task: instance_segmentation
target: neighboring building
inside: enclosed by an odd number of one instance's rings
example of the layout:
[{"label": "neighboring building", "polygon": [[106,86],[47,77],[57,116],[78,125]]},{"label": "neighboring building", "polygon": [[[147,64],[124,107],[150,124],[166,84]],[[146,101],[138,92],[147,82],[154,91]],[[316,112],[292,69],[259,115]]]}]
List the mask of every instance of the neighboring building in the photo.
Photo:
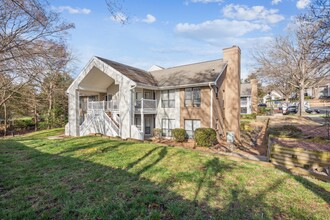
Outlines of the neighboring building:
[{"label": "neighboring building", "polygon": [[263,103],[267,103],[269,101],[279,100],[283,100],[284,97],[283,96],[281,93],[274,90],[273,90],[264,96],[263,97]]},{"label": "neighboring building", "polygon": [[319,99],[320,98],[325,97],[329,97],[330,95],[330,76],[326,76],[325,78],[315,85],[306,89],[305,90],[305,96],[308,96]]},{"label": "neighboring building", "polygon": [[240,97],[240,104],[241,108],[240,113],[242,114],[246,114],[257,113],[258,97],[257,84],[257,80],[252,78],[250,83],[243,83],[241,84]]},{"label": "neighboring building", "polygon": [[83,136],[92,133],[100,133],[111,136],[118,136],[125,138],[142,139],[153,136],[153,128],[161,128],[163,136],[170,137],[173,128],[184,128],[189,137],[193,137],[195,129],[201,127],[210,127],[215,129],[219,138],[224,137],[228,131],[234,132],[236,140],[240,140],[240,103],[239,99],[240,85],[240,49],[236,46],[229,48],[223,49],[224,57],[221,59],[174,67],[165,69],[158,66],[153,66],[150,71],[146,71],[102,58],[98,57],[93,57],[67,90],[69,98],[69,121],[66,127],[66,135]]}]

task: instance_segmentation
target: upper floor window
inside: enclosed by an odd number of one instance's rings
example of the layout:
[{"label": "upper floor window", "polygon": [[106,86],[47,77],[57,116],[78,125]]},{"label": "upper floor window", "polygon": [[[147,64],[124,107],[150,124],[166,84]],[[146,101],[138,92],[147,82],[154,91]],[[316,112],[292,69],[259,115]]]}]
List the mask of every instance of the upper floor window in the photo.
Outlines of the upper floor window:
[{"label": "upper floor window", "polygon": [[175,106],[175,90],[164,90],[166,91],[162,91],[161,94],[162,108],[174,108]]},{"label": "upper floor window", "polygon": [[200,107],[201,101],[201,99],[200,88],[186,88],[185,91],[185,106],[189,106]]}]

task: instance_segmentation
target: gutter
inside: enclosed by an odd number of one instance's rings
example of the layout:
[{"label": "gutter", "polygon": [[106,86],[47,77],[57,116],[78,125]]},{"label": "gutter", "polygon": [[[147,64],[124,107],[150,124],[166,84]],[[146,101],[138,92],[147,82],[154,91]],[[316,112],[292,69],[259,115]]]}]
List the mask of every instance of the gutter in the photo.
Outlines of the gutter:
[{"label": "gutter", "polygon": [[174,86],[158,86],[160,87],[154,86],[150,86],[145,84],[137,83],[137,86],[143,88],[157,90],[165,90],[170,89],[187,88],[192,87],[205,86],[209,86],[210,84],[212,85],[216,85],[216,83],[214,82],[204,82],[202,83],[189,84]]},{"label": "gutter", "polygon": [[211,84],[212,83],[209,83],[210,91],[210,128],[213,128],[213,88]]}]

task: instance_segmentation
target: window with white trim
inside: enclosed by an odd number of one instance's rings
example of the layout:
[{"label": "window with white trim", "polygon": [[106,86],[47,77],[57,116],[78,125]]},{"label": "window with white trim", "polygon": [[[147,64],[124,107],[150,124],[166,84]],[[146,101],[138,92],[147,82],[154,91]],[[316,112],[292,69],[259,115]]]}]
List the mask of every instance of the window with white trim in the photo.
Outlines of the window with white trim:
[{"label": "window with white trim", "polygon": [[175,106],[175,90],[164,90],[166,91],[162,91],[161,94],[162,108],[174,108]]},{"label": "window with white trim", "polygon": [[186,88],[185,91],[185,103],[184,101],[185,106],[187,106],[200,107],[201,101],[201,95],[200,88],[196,87],[198,88]]},{"label": "window with white trim", "polygon": [[194,137],[194,133],[196,129],[201,127],[201,123],[200,120],[194,120],[188,119],[190,120],[184,120],[184,128],[188,137],[188,138],[192,138]]},{"label": "window with white trim", "polygon": [[172,119],[163,118],[162,121],[162,136],[166,137],[170,137],[172,136],[171,131],[172,133],[172,129],[174,129],[174,125],[175,121],[176,120]]}]

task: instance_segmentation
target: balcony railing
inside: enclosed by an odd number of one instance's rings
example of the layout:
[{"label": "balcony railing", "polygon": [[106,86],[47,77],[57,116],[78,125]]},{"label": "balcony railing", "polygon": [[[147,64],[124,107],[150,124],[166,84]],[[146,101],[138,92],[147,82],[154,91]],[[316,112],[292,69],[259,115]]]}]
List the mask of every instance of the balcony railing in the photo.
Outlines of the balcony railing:
[{"label": "balcony railing", "polygon": [[[110,101],[95,101],[87,102],[87,111],[109,111],[114,112],[119,111],[119,101],[117,100],[112,100]],[[157,110],[157,100],[145,99],[141,99],[140,101],[136,101],[135,110],[136,113],[150,113],[155,114]]]},{"label": "balcony railing", "polygon": [[119,109],[119,104],[118,100],[112,100],[110,101],[92,101],[87,103],[87,111],[100,110],[105,111],[109,111],[113,112],[114,111],[118,111]]},{"label": "balcony railing", "polygon": [[147,99],[141,99],[140,101],[136,101],[135,110],[136,113],[156,113],[157,109],[157,100]]}]

